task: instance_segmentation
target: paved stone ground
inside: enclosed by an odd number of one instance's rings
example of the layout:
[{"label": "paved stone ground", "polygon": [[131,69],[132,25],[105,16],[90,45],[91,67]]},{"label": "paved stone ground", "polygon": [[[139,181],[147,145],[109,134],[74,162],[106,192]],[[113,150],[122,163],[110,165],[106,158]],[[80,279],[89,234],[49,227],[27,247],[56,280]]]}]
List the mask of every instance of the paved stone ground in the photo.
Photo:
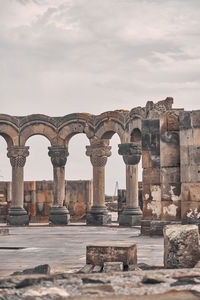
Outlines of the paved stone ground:
[{"label": "paved stone ground", "polygon": [[[162,265],[163,261],[163,238],[159,237],[148,237],[140,236],[140,228],[120,228],[116,226],[104,227],[90,227],[79,224],[62,227],[37,226],[23,227],[9,227],[10,231],[10,236],[0,236],[0,300],[31,300],[35,299],[50,300],[62,300],[66,299],[81,300],[91,299],[100,300],[153,300],[156,298],[162,300],[196,300],[200,299],[200,269],[190,269],[168,270],[159,268],[155,270],[140,270],[125,272],[79,274],[75,271],[85,265],[85,257],[86,245],[100,241],[137,243],[138,253],[138,263],[146,263],[150,265]],[[11,273],[40,265],[46,263],[51,266],[51,275],[27,275],[5,276]]]},{"label": "paved stone ground", "polygon": [[163,238],[159,237],[148,237],[140,236],[140,228],[120,228],[116,226],[104,227],[97,227],[87,226],[78,224],[61,227],[38,226],[20,227],[9,227],[11,233],[7,236],[0,236],[0,276],[8,275],[15,271],[21,270],[34,267],[40,264],[49,264],[56,272],[64,272],[76,269],[85,265],[85,261],[86,245],[100,241],[137,243],[138,259],[139,263],[143,262],[152,265],[163,265]]}]

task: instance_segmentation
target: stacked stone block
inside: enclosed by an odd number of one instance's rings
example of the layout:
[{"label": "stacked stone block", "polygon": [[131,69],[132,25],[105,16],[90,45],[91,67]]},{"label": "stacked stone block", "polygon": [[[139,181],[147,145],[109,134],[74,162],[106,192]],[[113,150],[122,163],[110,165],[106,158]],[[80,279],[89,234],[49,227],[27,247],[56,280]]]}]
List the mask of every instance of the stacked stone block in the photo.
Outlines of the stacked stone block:
[{"label": "stacked stone block", "polygon": [[180,147],[181,159],[181,183],[182,181],[181,196],[182,199],[181,204],[181,217],[184,223],[195,223],[200,224],[200,111],[193,111],[191,112],[182,112],[180,116],[180,135],[181,143]]},{"label": "stacked stone block", "polygon": [[181,193],[180,170],[180,149],[179,126],[179,121],[178,112],[172,111],[163,114],[160,119],[160,164],[161,194],[161,220],[166,222],[173,221],[180,221],[181,217]]},{"label": "stacked stone block", "polygon": [[141,230],[142,234],[149,234],[151,222],[153,220],[160,220],[161,214],[161,198],[160,175],[160,122],[158,118],[154,120],[142,120],[142,156],[143,178],[143,192],[142,190],[143,198],[143,217],[141,225],[142,225]]}]

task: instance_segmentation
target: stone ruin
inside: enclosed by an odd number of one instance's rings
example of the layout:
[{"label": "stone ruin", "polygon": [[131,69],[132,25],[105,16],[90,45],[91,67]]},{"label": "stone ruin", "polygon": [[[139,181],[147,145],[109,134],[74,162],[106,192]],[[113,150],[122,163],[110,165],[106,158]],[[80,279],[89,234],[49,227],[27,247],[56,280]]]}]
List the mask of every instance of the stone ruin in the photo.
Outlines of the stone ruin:
[{"label": "stone ruin", "polygon": [[[186,111],[172,108],[173,98],[169,97],[155,104],[150,100],[145,107],[137,107],[129,111],[123,110],[109,111],[96,116],[85,113],[77,113],[59,117],[52,117],[38,114],[18,117],[0,114],[0,135],[6,140],[8,148],[7,156],[10,160],[12,171],[12,201],[7,218],[8,225],[29,225],[29,218],[27,212],[24,208],[24,181],[23,172],[27,157],[29,153],[28,140],[32,135],[43,135],[48,139],[51,145],[48,152],[53,167],[54,181],[54,194],[53,203],[49,215],[49,223],[67,225],[70,219],[69,210],[64,204],[65,196],[65,166],[67,166],[68,146],[72,137],[77,134],[84,133],[88,139],[86,154],[90,159],[93,169],[93,204],[87,218],[87,225],[104,225],[110,223],[110,217],[105,205],[104,177],[105,165],[111,154],[111,148],[108,142],[116,132],[120,138],[119,153],[123,158],[126,169],[126,206],[119,219],[119,224],[129,226],[141,224],[141,234],[161,234],[164,225],[178,223],[188,223],[199,224],[200,216],[200,117],[200,111]],[[138,164],[142,156],[143,177],[142,182],[143,212],[139,209],[138,200]]]}]

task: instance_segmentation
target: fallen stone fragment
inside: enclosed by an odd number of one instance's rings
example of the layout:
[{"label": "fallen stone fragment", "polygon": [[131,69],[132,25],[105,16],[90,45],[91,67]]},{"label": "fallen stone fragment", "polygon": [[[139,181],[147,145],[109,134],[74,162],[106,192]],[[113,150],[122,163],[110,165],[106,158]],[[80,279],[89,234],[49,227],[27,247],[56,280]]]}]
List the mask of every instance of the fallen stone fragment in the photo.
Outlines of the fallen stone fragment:
[{"label": "fallen stone fragment", "polygon": [[99,265],[103,266],[105,262],[122,262],[124,266],[132,264],[137,264],[137,251],[136,244],[118,244],[110,243],[106,242],[108,243],[97,243],[92,245],[88,245],[86,249],[86,264]]},{"label": "fallen stone fragment", "polygon": [[103,268],[104,267],[100,266],[96,265],[96,267],[95,265],[92,271],[92,273],[98,273],[102,272]]},{"label": "fallen stone fragment", "polygon": [[199,245],[199,239],[198,226],[194,225],[167,225],[164,229],[164,264],[165,268],[190,268],[194,267],[199,260],[200,256]]},{"label": "fallen stone fragment", "polygon": [[2,279],[1,277],[0,282],[0,289],[8,289],[12,288],[11,289],[15,287],[17,282],[18,282],[17,280],[12,278],[11,280],[11,278],[7,279],[9,278]]},{"label": "fallen stone fragment", "polygon": [[179,279],[175,282],[171,283],[170,287],[171,286],[175,286],[188,285],[199,285],[200,283],[198,280],[197,282],[195,278],[185,277],[186,278],[181,278]]},{"label": "fallen stone fragment", "polygon": [[15,272],[10,275],[12,276],[20,275],[33,274],[45,274],[49,275],[50,273],[50,266],[47,264],[43,264],[45,265],[39,265],[34,268],[26,269],[20,272],[20,271]]},{"label": "fallen stone fragment", "polygon": [[105,262],[103,268],[103,272],[107,273],[112,272],[118,272],[123,271],[123,263],[121,262]]},{"label": "fallen stone fragment", "polygon": [[146,275],[142,278],[142,283],[149,284],[157,284],[165,282],[163,279],[156,275],[150,274]]},{"label": "fallen stone fragment", "polygon": [[106,282],[99,279],[86,278],[82,278],[82,282],[85,284],[101,284],[110,283],[110,281],[106,281]]},{"label": "fallen stone fragment", "polygon": [[61,288],[53,287],[47,287],[49,288],[43,287],[36,287],[38,288],[30,289],[24,293],[24,296],[29,297],[37,297],[46,296],[48,295],[52,297],[53,296],[58,296],[63,298],[64,297],[68,297],[69,295],[69,293],[65,290]]},{"label": "fallen stone fragment", "polygon": [[141,271],[142,269],[137,266],[139,265],[129,265],[127,269],[127,271]]},{"label": "fallen stone fragment", "polygon": [[7,228],[0,228],[0,236],[4,236],[9,235],[9,229]]},{"label": "fallen stone fragment", "polygon": [[18,283],[16,284],[15,288],[18,289],[23,288],[25,287],[34,285],[39,283],[44,279],[42,278],[26,278],[24,279]]},{"label": "fallen stone fragment", "polygon": [[194,268],[200,268],[200,261],[199,261],[195,264]]},{"label": "fallen stone fragment", "polygon": [[198,270],[198,272],[193,271],[195,272],[184,274],[186,273],[180,274],[175,274],[171,277],[174,279],[187,278],[200,278],[200,274]]},{"label": "fallen stone fragment", "polygon": [[164,266],[162,265],[158,266],[157,264],[157,266],[153,265],[149,265],[145,263],[141,263],[137,264],[137,267],[142,270],[158,270],[164,268]]},{"label": "fallen stone fragment", "polygon": [[[107,284],[102,284],[104,285],[88,286],[83,286],[80,290],[82,294],[83,292],[93,296],[92,298],[88,297],[85,299],[89,300],[87,299],[96,299],[96,296],[102,296],[102,293],[114,293],[115,290],[114,289],[112,286],[113,285]],[[79,300],[83,298],[77,297],[79,298],[75,298],[75,299],[79,299]],[[101,297],[100,299],[102,299]],[[107,297],[106,299],[108,299]],[[94,297],[95,295],[95,298]]]},{"label": "fallen stone fragment", "polygon": [[86,273],[84,274],[91,273],[93,271],[94,267],[95,266],[91,264],[87,264],[76,273]]}]

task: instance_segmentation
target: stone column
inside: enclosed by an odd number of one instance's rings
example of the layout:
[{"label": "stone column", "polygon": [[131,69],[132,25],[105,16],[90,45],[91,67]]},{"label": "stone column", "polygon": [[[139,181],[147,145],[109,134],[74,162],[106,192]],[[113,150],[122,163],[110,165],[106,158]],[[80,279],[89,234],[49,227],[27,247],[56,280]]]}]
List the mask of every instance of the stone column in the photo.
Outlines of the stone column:
[{"label": "stone column", "polygon": [[103,225],[107,224],[111,222],[111,217],[108,213],[107,209],[105,205],[105,166],[108,158],[111,154],[109,143],[109,140],[96,140],[98,141],[93,141],[91,146],[86,146],[87,152],[86,150],[86,155],[90,157],[91,162],[93,166],[93,205],[90,212],[87,216],[87,225]]},{"label": "stone column", "polygon": [[12,204],[7,219],[7,223],[10,225],[14,225],[19,226],[28,225],[29,223],[29,218],[26,211],[23,207],[24,201],[24,168],[26,160],[26,158],[29,154],[29,150],[28,152],[29,147],[25,146],[14,146],[9,148],[8,147],[8,151],[7,155],[10,159],[10,161],[12,168]]},{"label": "stone column", "polygon": [[48,154],[51,158],[51,161],[53,165],[54,183],[54,201],[53,205],[51,209],[49,220],[50,224],[61,225],[65,225],[69,223],[70,216],[68,210],[63,204],[65,197],[65,166],[67,159],[68,154],[69,156],[68,149],[64,146],[51,146],[53,147],[48,147],[49,151]]},{"label": "stone column", "polygon": [[138,164],[140,160],[141,154],[141,146],[137,144],[131,143],[128,143],[124,144],[120,144],[118,154],[123,155],[123,159],[126,165],[126,205],[125,209],[119,218],[119,225],[129,226],[138,225],[140,224],[142,213],[139,206],[138,191]]}]

